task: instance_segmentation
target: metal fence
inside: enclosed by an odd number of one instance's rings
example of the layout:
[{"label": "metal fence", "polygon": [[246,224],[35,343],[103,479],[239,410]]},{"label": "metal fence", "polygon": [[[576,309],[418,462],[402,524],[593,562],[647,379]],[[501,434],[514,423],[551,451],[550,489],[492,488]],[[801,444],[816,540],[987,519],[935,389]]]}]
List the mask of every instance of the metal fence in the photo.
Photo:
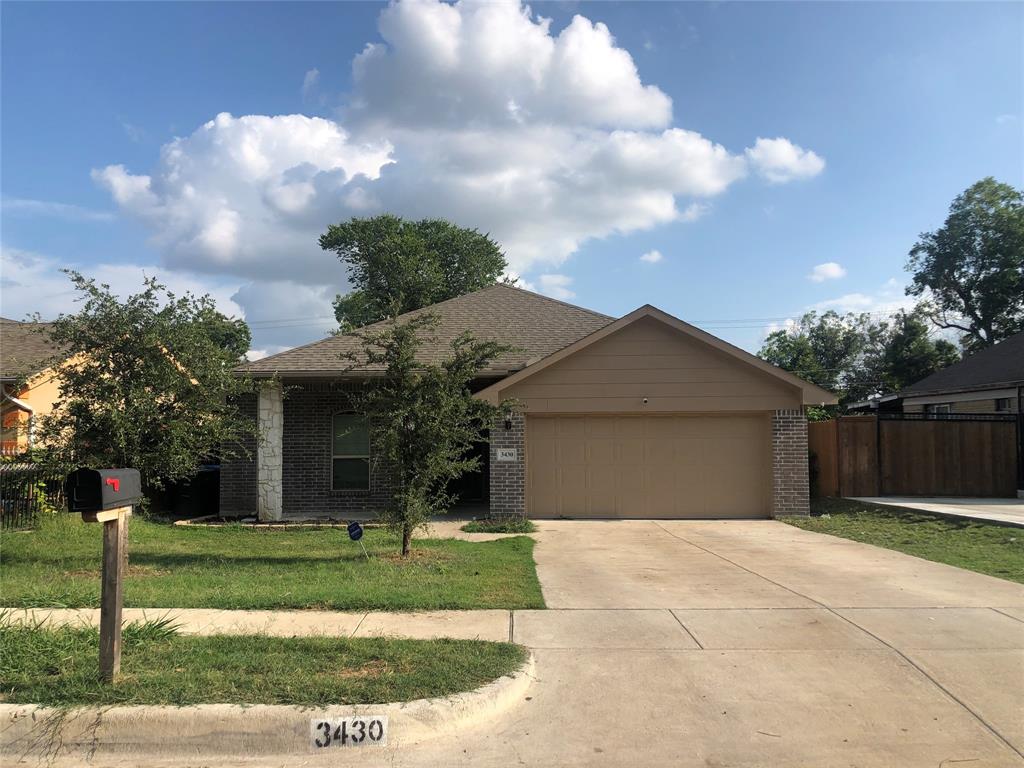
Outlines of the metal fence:
[{"label": "metal fence", "polygon": [[53,510],[62,511],[64,507],[63,486],[63,475],[57,475],[47,472],[34,463],[0,463],[0,528],[9,530],[33,528],[38,525],[40,516]]}]

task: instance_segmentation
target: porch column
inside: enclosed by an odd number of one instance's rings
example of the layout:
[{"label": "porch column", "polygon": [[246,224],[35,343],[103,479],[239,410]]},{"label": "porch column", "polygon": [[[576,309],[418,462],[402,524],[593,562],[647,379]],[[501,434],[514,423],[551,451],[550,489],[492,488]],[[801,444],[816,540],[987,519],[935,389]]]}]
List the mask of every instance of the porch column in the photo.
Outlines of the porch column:
[{"label": "porch column", "polygon": [[282,520],[283,422],[283,406],[282,387],[277,382],[261,386],[258,397],[258,428],[259,440],[257,448],[257,511],[259,520],[264,521]]},{"label": "porch column", "polygon": [[772,516],[795,515],[809,515],[809,460],[807,436],[807,418],[801,409],[776,410],[772,417],[772,469],[773,493]]},{"label": "porch column", "polygon": [[499,415],[490,431],[490,514],[495,517],[513,515],[522,517],[526,515],[525,485],[526,481],[525,450],[525,414],[512,411],[507,430],[505,415]]}]

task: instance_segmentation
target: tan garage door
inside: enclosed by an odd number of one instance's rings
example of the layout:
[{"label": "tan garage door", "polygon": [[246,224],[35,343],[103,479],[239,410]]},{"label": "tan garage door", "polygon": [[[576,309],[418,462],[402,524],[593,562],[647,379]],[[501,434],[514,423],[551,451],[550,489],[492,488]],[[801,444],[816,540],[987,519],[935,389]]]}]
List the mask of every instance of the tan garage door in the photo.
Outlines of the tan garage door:
[{"label": "tan garage door", "polygon": [[530,517],[660,518],[713,518],[768,517],[770,482],[770,429],[767,415],[720,416],[673,414],[643,416],[623,415],[527,417],[527,510]]}]

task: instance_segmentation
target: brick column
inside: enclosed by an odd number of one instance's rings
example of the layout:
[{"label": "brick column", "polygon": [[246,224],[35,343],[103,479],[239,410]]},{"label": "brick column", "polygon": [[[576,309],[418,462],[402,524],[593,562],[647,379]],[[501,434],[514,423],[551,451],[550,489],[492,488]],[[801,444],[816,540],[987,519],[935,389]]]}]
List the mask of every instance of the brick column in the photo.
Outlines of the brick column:
[{"label": "brick column", "polygon": [[257,412],[258,416],[257,477],[257,510],[259,521],[282,519],[283,498],[282,489],[283,459],[283,401],[281,384],[264,384],[259,391]]},{"label": "brick column", "polygon": [[[490,430],[490,512],[492,516],[526,516],[525,491],[526,474],[525,469],[525,415],[517,412],[512,414],[511,429],[505,429],[505,417],[500,415]],[[515,451],[515,458],[511,460],[499,460],[499,451]]]},{"label": "brick column", "polygon": [[772,446],[773,500],[772,513],[773,517],[785,515],[809,515],[809,477],[807,431],[807,420],[801,409],[774,411],[772,418]]}]

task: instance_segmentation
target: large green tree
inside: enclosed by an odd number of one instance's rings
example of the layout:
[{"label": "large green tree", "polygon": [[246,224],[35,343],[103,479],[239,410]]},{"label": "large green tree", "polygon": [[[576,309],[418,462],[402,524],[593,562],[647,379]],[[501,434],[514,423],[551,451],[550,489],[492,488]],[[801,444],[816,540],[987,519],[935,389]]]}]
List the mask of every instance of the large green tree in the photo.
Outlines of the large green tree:
[{"label": "large green tree", "polygon": [[336,316],[343,332],[483,288],[498,281],[508,265],[499,245],[487,235],[438,219],[408,221],[392,215],[380,215],[370,218],[354,218],[346,222],[330,226],[320,239],[322,249],[334,252],[347,269],[352,290],[347,294],[338,296],[334,302]]},{"label": "large green tree", "polygon": [[766,339],[758,355],[763,359],[837,394],[842,404],[865,399],[874,395],[897,391],[956,361],[960,356],[953,343],[934,337],[922,309],[899,313],[874,323],[867,314],[807,313],[792,327],[772,332]]},{"label": "large green tree", "polygon": [[908,294],[925,297],[924,310],[938,327],[962,332],[962,346],[971,351],[986,347],[1024,329],[1024,192],[989,177],[974,184],[956,198],[942,227],[933,232],[924,232],[909,253],[908,267],[913,273],[913,282],[907,289]]},{"label": "large green tree", "polygon": [[213,454],[226,452],[254,427],[233,405],[235,396],[251,390],[251,382],[234,374],[241,348],[249,345],[246,324],[221,316],[210,297],[176,296],[151,278],[140,292],[122,300],[106,286],[70,270],[69,276],[83,303],[77,313],[59,316],[48,331],[52,343],[64,353],[55,363],[60,393],[53,412],[41,420],[39,435],[47,458],[59,466],[137,467],[147,489],[160,489],[166,482],[190,477],[202,459]]},{"label": "large green tree", "polygon": [[402,556],[409,554],[413,532],[436,514],[446,512],[453,500],[448,490],[451,481],[479,467],[479,459],[471,452],[474,445],[486,439],[486,433],[499,409],[471,395],[470,384],[487,364],[509,348],[493,342],[477,340],[465,333],[452,342],[449,355],[440,363],[426,363],[417,359],[417,351],[433,334],[438,318],[429,314],[407,321],[396,321],[373,333],[357,332],[362,341],[361,351],[346,356],[353,370],[366,366],[383,369],[383,376],[364,392],[352,395],[354,410],[368,415],[376,460],[392,475],[391,498],[380,518],[400,535]]}]

